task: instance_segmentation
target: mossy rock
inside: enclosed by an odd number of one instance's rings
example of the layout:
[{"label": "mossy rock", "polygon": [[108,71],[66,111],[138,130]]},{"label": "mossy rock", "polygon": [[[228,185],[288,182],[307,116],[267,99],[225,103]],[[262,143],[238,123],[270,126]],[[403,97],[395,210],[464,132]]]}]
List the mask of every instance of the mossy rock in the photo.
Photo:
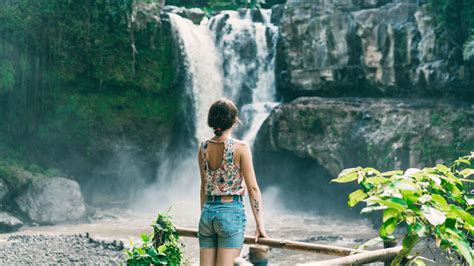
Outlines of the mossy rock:
[{"label": "mossy rock", "polygon": [[38,171],[35,171],[28,170],[21,166],[13,162],[0,161],[0,179],[4,181],[7,185],[10,192],[14,193],[22,188],[34,180],[49,177],[45,174],[39,172],[39,171],[44,171],[36,166],[33,166],[33,168],[37,168]]}]

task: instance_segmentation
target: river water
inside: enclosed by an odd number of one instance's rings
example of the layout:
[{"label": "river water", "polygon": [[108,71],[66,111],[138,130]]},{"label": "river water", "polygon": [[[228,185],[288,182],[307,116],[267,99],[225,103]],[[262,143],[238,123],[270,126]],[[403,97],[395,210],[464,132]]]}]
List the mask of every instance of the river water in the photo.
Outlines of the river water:
[{"label": "river water", "polygon": [[[348,221],[336,217],[322,216],[315,214],[267,210],[265,216],[266,227],[270,237],[274,238],[308,242],[312,243],[327,244],[344,247],[353,247],[365,240],[375,237],[377,233],[367,221],[360,220],[356,221]],[[104,218],[87,223],[56,225],[52,226],[24,227],[20,231],[10,234],[0,234],[0,241],[5,241],[11,234],[83,234],[87,232],[94,238],[106,240],[119,240],[124,242],[125,246],[129,246],[130,238],[134,242],[139,241],[138,236],[142,233],[151,233],[151,225],[156,213],[141,213],[130,210],[109,210],[102,212]],[[329,258],[329,256],[300,252],[272,249],[270,261],[272,265],[291,265]],[[178,226],[196,228],[198,221],[198,211],[192,211],[177,204],[172,207],[170,213]],[[181,238],[185,244],[185,255],[192,265],[197,265],[199,248],[197,239],[191,238]],[[250,221],[247,226],[247,235],[253,235],[255,226],[250,212],[246,211]],[[242,255],[247,254],[249,248],[245,245]]]},{"label": "river water", "polygon": [[[151,233],[150,225],[158,212],[164,212],[168,211],[173,218],[176,225],[182,227],[197,228],[199,217],[198,197],[191,201],[188,197],[183,196],[181,202],[178,195],[173,199],[173,203],[163,201],[144,206],[142,201],[127,209],[115,209],[99,210],[90,222],[49,226],[29,226],[21,228],[18,232],[7,234],[0,234],[0,245],[12,234],[83,234],[87,232],[94,238],[102,240],[118,240],[123,241],[125,246],[129,248],[129,241],[138,242],[140,233]],[[361,219],[353,219],[322,215],[315,213],[301,212],[285,209],[278,200],[283,197],[274,189],[269,189],[263,193],[265,226],[270,237],[274,238],[347,247],[354,247],[364,241],[377,236],[377,231],[371,226],[369,221]],[[271,249],[270,265],[292,265],[331,258],[330,256],[285,250]],[[191,265],[198,265],[199,251],[197,238],[181,238],[185,245],[185,255]],[[248,219],[246,235],[254,235],[255,223],[246,197],[246,211]],[[245,256],[248,252],[248,246],[245,245],[241,256]]]}]

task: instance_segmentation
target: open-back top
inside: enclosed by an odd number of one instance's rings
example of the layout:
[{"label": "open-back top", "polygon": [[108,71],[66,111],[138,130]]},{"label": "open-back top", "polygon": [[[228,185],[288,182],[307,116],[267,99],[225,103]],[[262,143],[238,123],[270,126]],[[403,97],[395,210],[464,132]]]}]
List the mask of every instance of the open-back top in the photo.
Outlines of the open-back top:
[{"label": "open-back top", "polygon": [[221,195],[243,195],[245,192],[245,183],[239,167],[234,161],[234,145],[237,140],[230,138],[222,142],[224,143],[224,149],[222,161],[220,167],[212,171],[209,166],[209,162],[207,154],[207,149],[209,142],[222,143],[211,139],[207,139],[201,143],[201,149],[206,182],[205,187],[205,194],[214,196]]}]

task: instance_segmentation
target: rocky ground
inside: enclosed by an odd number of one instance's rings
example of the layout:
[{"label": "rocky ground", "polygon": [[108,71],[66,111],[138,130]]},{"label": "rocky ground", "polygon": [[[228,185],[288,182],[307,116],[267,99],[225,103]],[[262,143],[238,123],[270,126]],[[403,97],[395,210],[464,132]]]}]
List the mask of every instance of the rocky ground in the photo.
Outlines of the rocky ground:
[{"label": "rocky ground", "polygon": [[124,248],[123,242],[112,241],[112,242],[100,241],[90,238],[88,234],[84,235],[13,235],[9,237],[5,243],[0,244],[0,265],[11,265],[40,264],[65,264],[78,263],[86,265],[97,264],[102,264],[110,265],[119,264],[126,256],[122,251]]}]

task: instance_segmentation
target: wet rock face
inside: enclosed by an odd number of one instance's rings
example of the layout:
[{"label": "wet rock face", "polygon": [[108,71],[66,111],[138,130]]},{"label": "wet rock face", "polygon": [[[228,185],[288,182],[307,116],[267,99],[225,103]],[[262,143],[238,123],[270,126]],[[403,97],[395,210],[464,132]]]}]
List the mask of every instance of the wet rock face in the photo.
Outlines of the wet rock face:
[{"label": "wet rock face", "polygon": [[450,47],[444,42],[442,36],[436,36],[433,18],[427,14],[425,5],[419,6],[422,1],[400,1],[378,0],[353,1],[305,0],[289,0],[285,8],[281,22],[276,71],[278,92],[288,100],[307,95],[323,96],[342,95],[400,95],[407,93],[423,94],[430,90],[451,91],[468,89],[469,78],[464,75],[464,68],[460,51]]},{"label": "wet rock face", "polygon": [[0,213],[0,233],[7,232],[15,231],[20,228],[23,224],[20,220],[8,213],[3,211],[1,212]]},{"label": "wet rock face", "polygon": [[204,11],[198,8],[191,8],[179,7],[170,5],[166,5],[163,9],[164,12],[174,13],[190,20],[195,24],[200,24],[201,20],[203,19],[205,15]]},{"label": "wet rock face", "polygon": [[9,193],[9,189],[5,181],[1,179],[0,180],[0,202],[4,201],[5,198],[8,194]]},{"label": "wet rock face", "polygon": [[451,160],[464,153],[468,154],[474,143],[474,106],[467,104],[442,103],[428,100],[408,101],[372,99],[331,99],[315,97],[302,97],[292,102],[277,107],[264,124],[256,140],[255,149],[260,152],[287,152],[303,158],[310,158],[320,165],[326,168],[331,176],[336,176],[343,169],[360,165],[371,166],[383,170],[425,166],[444,161],[437,159]]},{"label": "wet rock face", "polygon": [[23,193],[18,196],[15,200],[21,210],[34,222],[41,224],[54,224],[67,221],[71,221],[79,219],[83,217],[86,211],[79,185],[76,181],[60,177],[35,180],[31,183]]}]

